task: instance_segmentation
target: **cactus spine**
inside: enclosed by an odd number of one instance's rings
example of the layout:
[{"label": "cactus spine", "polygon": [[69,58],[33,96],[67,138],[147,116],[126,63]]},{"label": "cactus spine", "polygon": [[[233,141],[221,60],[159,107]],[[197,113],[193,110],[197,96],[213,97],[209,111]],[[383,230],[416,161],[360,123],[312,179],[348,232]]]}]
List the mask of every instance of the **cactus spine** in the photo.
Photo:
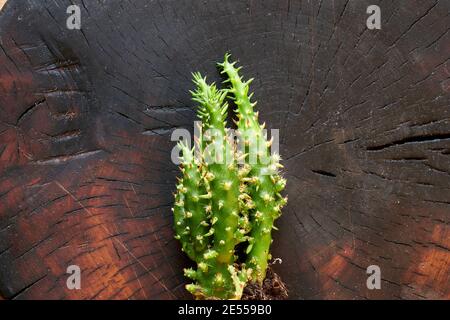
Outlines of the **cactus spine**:
[{"label": "cactus spine", "polygon": [[[268,261],[270,257],[269,250],[272,240],[271,236],[274,220],[280,215],[282,206],[287,202],[280,194],[286,182],[278,173],[279,157],[270,155],[270,143],[263,134],[263,127],[258,122],[258,115],[253,110],[254,103],[250,101],[249,82],[243,82],[227,54],[224,62],[220,65],[228,76],[231,86],[229,90],[218,89],[214,84],[210,84],[198,73],[193,74],[196,90],[191,92],[194,101],[198,103],[197,112],[201,121],[200,135],[196,141],[198,153],[194,155],[194,149],[180,143],[182,176],[178,182],[173,211],[176,237],[181,242],[183,251],[197,264],[196,268],[185,269],[185,275],[195,282],[185,287],[198,299],[239,299],[246,283],[250,281],[261,283],[264,279]],[[233,97],[237,106],[238,130],[245,133],[244,150],[238,151],[234,140],[230,137],[226,122],[228,107],[226,99],[230,93]],[[245,263],[238,261],[237,244],[245,242],[247,257]],[[252,155],[256,152],[256,161],[252,161]],[[245,160],[243,164],[237,160]]]}]

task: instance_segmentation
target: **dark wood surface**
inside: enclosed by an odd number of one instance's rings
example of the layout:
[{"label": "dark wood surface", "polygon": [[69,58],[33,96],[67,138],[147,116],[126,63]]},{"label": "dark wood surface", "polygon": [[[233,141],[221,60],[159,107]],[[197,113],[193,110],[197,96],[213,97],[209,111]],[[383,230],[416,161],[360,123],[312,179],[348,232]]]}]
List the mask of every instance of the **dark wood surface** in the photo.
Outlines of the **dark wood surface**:
[{"label": "dark wood surface", "polygon": [[[175,127],[192,129],[195,113],[187,90],[191,89],[190,72],[198,70],[219,81],[215,65],[228,50],[243,64],[245,76],[257,78],[253,85],[262,119],[272,128],[279,128],[289,200],[275,236],[273,255],[284,261],[275,267],[289,287],[291,299],[356,299],[377,298],[400,299],[432,298],[449,299],[450,223],[450,2],[446,0],[372,1],[362,0],[210,1],[81,0],[82,30],[67,30],[66,25],[68,1],[9,0],[0,14],[0,295],[7,299],[164,299],[187,298],[181,269],[188,264],[172,234],[171,204],[177,169],[170,161],[170,133]],[[74,263],[82,269],[82,290],[69,291],[66,287],[66,268]],[[382,11],[382,30],[368,30],[366,8],[377,3]],[[381,290],[366,289],[366,267],[378,264],[382,274]]]}]

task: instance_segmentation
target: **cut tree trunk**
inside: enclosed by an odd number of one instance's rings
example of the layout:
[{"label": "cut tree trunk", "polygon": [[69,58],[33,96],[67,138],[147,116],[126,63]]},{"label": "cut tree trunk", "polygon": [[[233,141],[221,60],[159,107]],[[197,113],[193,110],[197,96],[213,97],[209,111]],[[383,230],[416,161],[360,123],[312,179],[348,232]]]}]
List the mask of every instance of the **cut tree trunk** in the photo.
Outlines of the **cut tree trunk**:
[{"label": "cut tree trunk", "polygon": [[[228,50],[244,67],[244,75],[257,78],[252,84],[261,118],[271,128],[280,129],[280,151],[284,161],[289,203],[277,224],[279,231],[275,232],[273,255],[284,262],[273,267],[287,285],[291,299],[450,298],[449,278],[450,252],[450,4],[448,0],[371,1],[366,0],[206,1],[120,1],[60,1],[8,0],[0,14],[0,295],[7,299],[165,299],[188,298],[182,269],[189,264],[173,237],[171,210],[177,168],[171,161],[171,132],[176,128],[192,129],[196,111],[187,91],[192,88],[191,72],[199,71],[220,82],[215,65]],[[66,28],[67,7],[75,2],[81,6],[81,31]],[[381,30],[367,29],[367,6],[374,4],[381,8]],[[366,284],[368,266],[377,264],[381,271],[381,289],[369,290]],[[66,284],[70,264],[81,268],[81,290],[69,290]]]}]

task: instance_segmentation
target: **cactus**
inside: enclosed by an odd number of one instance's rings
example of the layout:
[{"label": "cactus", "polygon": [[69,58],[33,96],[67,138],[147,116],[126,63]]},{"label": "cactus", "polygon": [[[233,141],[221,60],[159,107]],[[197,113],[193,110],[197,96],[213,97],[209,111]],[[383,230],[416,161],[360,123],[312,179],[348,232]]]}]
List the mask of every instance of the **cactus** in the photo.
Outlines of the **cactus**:
[{"label": "cactus", "polygon": [[236,112],[238,116],[237,125],[247,152],[248,161],[252,167],[247,179],[249,186],[249,194],[255,205],[250,221],[252,228],[247,253],[247,267],[252,270],[252,280],[261,284],[265,277],[268,261],[270,257],[269,249],[272,241],[271,231],[274,227],[274,220],[280,216],[282,208],[288,200],[279,193],[285,188],[286,180],[280,176],[279,171],[281,167],[279,155],[270,155],[271,141],[267,141],[266,137],[263,133],[264,125],[260,125],[258,121],[258,113],[254,111],[255,102],[251,102],[252,94],[248,94],[249,86],[253,79],[244,82],[239,74],[240,68],[235,68],[236,62],[229,63],[230,54],[226,54],[224,63],[219,64],[223,73],[228,76],[227,82],[231,84],[230,90],[237,108]]},{"label": "cactus", "polygon": [[[182,143],[178,144],[181,154],[181,167],[182,177],[178,180],[173,211],[176,237],[181,243],[182,249],[196,264],[196,268],[185,269],[185,276],[193,280],[186,288],[198,299],[240,299],[244,288],[248,281],[262,283],[270,256],[269,251],[274,220],[280,215],[282,207],[287,200],[280,195],[286,181],[278,174],[279,156],[270,156],[270,143],[263,134],[263,127],[258,124],[258,115],[254,112],[248,91],[248,83],[243,82],[227,54],[224,62],[220,65],[229,78],[231,89],[218,89],[214,83],[210,84],[198,73],[193,73],[193,80],[197,90],[191,92],[194,101],[198,103],[197,113],[201,121],[200,135],[195,142],[198,152]],[[244,141],[244,150],[239,150],[227,127],[228,104],[226,100],[232,94],[237,106],[238,130],[247,132]],[[244,243],[246,256],[246,261],[240,261],[238,254],[239,243]],[[255,149],[257,154],[256,161],[251,161]]]}]

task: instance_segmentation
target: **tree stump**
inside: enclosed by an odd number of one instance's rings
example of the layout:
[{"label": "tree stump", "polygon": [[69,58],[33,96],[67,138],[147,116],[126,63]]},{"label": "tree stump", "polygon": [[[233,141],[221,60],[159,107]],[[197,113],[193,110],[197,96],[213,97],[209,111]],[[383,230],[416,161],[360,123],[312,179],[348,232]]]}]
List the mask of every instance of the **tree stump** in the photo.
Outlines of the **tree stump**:
[{"label": "tree stump", "polygon": [[[366,0],[206,1],[120,1],[57,1],[9,0],[0,12],[0,272],[0,295],[7,299],[188,299],[182,269],[189,264],[173,237],[171,210],[177,168],[171,161],[171,131],[176,128],[194,129],[195,109],[188,92],[192,87],[191,72],[200,71],[221,82],[214,64],[228,51],[244,66],[244,75],[257,78],[252,84],[261,118],[269,128],[280,129],[280,150],[285,168],[289,201],[275,233],[273,255],[284,262],[273,266],[287,284],[291,299],[449,299],[450,223],[450,4],[449,0],[371,1]],[[381,8],[381,30],[367,28],[367,6],[375,4]],[[67,289],[67,268],[74,264],[81,268],[81,290]],[[68,6],[78,4],[81,11],[81,30],[67,28]],[[368,266],[379,266],[381,273],[381,290],[367,288]]]}]

